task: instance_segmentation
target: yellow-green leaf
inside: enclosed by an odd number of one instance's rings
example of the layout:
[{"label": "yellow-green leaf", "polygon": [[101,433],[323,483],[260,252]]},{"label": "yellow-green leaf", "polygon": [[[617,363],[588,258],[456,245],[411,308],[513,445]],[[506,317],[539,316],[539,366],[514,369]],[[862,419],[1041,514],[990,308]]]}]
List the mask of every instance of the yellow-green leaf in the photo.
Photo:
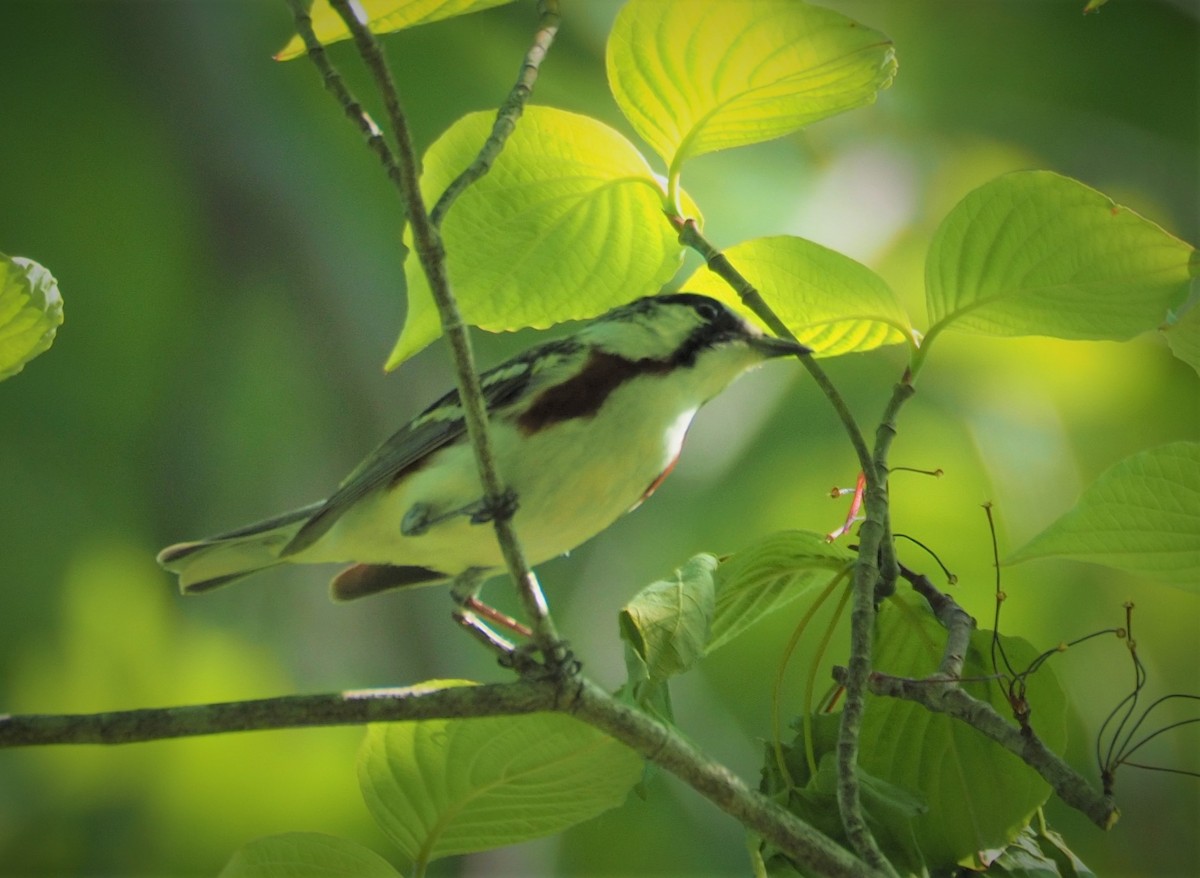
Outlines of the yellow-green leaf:
[{"label": "yellow-green leaf", "polygon": [[855,554],[831,542],[822,535],[805,531],[781,531],[770,535],[730,557],[717,569],[715,606],[707,651],[712,651],[727,643],[763,617],[779,609],[813,589],[823,587],[844,574],[854,562]]},{"label": "yellow-green leaf", "polygon": [[641,137],[675,170],[687,157],[777,138],[818,120],[874,101],[878,91],[890,85],[896,66],[892,44],[886,36],[829,9],[794,0],[631,0],[620,12],[608,40],[607,63],[610,87],[619,106]]},{"label": "yellow-green leaf", "polygon": [[21,371],[26,363],[49,348],[63,319],[63,305],[56,281],[47,269],[32,260],[0,254],[0,381]]},{"label": "yellow-green leaf", "polygon": [[1044,170],[1006,174],[970,193],[950,212],[935,234],[927,256],[926,291],[931,326],[927,339],[944,328],[1001,336],[1040,335],[1071,339],[1125,340],[1160,326],[1188,294],[1194,248],[1141,216],[1080,182]]},{"label": "yellow-green leaf", "polygon": [[[512,2],[512,0],[357,0],[351,5],[364,11],[363,18],[372,32],[382,34],[471,13]],[[314,32],[319,40],[325,45],[349,38],[349,32],[340,16],[330,6],[327,0],[315,0],[310,13],[312,18]],[[288,60],[304,54],[305,46],[299,36],[295,36],[275,55],[276,60]]]},{"label": "yellow-green leaf", "polygon": [[1075,506],[1005,561],[1015,563],[1038,557],[1056,556],[1097,563],[1160,580],[1196,592],[1200,587],[1200,442],[1177,442],[1132,455],[1104,472],[1084,492]]},{"label": "yellow-green leaf", "polygon": [[[508,331],[528,327],[545,328],[567,320],[589,318],[639,297],[655,293],[676,271],[683,255],[677,236],[662,214],[663,188],[637,149],[615,130],[589,117],[537,106],[529,107],[489,173],[467,189],[448,212],[442,226],[448,276],[465,322],[490,331]],[[471,162],[491,130],[494,113],[478,112],[461,118],[426,151],[420,189],[430,205]],[[410,252],[405,265],[409,306],[403,331],[386,365],[389,370],[439,337],[441,330],[436,307],[416,254]]]},{"label": "yellow-green leaf", "polygon": [[[1175,356],[1188,364],[1200,374],[1200,278],[1192,280],[1192,290],[1189,300],[1174,314],[1169,315],[1168,319],[1161,329],[1171,350]],[[1196,252],[1192,251],[1193,274],[1200,274]]]},{"label": "yellow-green leaf", "polygon": [[[883,279],[860,263],[805,239],[789,236],[775,236],[748,241],[726,249],[725,256],[759,290],[765,300],[794,334],[820,356],[833,356],[912,340],[912,333],[907,314]],[[750,315],[729,284],[703,266],[684,283],[684,289],[713,296]]]},{"label": "yellow-green leaf", "polygon": [[690,559],[669,578],[657,581],[643,588],[621,611],[619,621],[622,638],[636,651],[650,681],[660,682],[688,670],[705,653],[714,606],[714,586],[713,575],[718,563],[714,555],[700,554]]},{"label": "yellow-green leaf", "polygon": [[401,878],[400,873],[373,851],[351,840],[316,832],[290,832],[254,839],[236,851],[217,878]]},{"label": "yellow-green leaf", "polygon": [[441,857],[489,849],[554,834],[620,804],[642,775],[642,759],[622,744],[574,718],[560,714],[541,713],[522,716],[377,724],[369,726],[359,757],[359,780],[368,807],[380,827],[414,863],[426,863]]}]

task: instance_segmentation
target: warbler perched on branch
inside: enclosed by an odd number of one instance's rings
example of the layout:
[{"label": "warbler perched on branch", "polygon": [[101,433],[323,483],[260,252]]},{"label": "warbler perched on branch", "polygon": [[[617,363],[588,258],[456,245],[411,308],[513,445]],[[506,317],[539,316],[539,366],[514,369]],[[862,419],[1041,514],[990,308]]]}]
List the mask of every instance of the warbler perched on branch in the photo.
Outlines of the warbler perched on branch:
[{"label": "warbler perched on branch", "polygon": [[[530,349],[480,375],[498,472],[517,503],[512,523],[531,565],[562,555],[599,533],[648,497],[672,469],[696,411],[740,375],[771,358],[808,352],[802,344],[768,336],[723,304],[706,296],[682,293],[640,299],[595,318],[571,335]],[[504,564],[493,528],[480,526],[494,514],[486,507],[458,393],[453,390],[427,409],[374,450],[326,500],[211,538],[169,546],[158,555],[159,564],[178,575],[183,593],[204,592],[281,563],[351,563],[331,581],[333,599],[348,600],[394,588],[454,581],[456,600],[473,598],[483,580]]]}]

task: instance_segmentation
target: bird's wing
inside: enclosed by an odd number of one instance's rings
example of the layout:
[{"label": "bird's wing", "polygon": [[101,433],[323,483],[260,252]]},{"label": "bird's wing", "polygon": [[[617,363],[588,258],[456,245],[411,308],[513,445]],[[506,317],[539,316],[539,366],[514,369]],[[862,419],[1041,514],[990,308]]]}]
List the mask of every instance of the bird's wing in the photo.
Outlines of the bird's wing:
[{"label": "bird's wing", "polygon": [[[448,393],[377,447],[315,511],[281,552],[281,558],[300,552],[320,539],[352,505],[376,489],[392,484],[411,468],[419,466],[429,455],[464,436],[466,429],[458,392],[454,390]],[[577,348],[567,340],[542,345],[482,374],[481,385],[487,409],[490,414],[517,400],[544,370],[548,355],[568,355]]]}]

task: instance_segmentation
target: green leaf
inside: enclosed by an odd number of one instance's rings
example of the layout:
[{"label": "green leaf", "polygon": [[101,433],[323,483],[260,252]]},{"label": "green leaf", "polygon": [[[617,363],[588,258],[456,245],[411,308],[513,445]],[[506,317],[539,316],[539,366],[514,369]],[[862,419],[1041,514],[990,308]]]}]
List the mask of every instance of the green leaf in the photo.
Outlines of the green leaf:
[{"label": "green leaf", "polygon": [[219,874],[219,878],[352,878],[399,878],[400,873],[375,852],[351,840],[314,832],[293,832],[264,837],[250,841],[235,852],[223,870]]},{"label": "green leaf", "polygon": [[856,560],[853,553],[827,540],[823,535],[804,531],[780,531],[737,553],[721,564],[717,571],[715,607],[707,651],[712,651],[724,645],[766,615],[777,610],[811,590],[825,586],[848,570]]},{"label": "green leaf", "polygon": [[[1165,324],[1160,328],[1168,344],[1174,355],[1200,373],[1200,278],[1194,278],[1192,282],[1192,290],[1189,300],[1174,313],[1169,315]],[[1197,266],[1197,255],[1194,250],[1192,260],[1192,271],[1194,275],[1200,275],[1200,270]]]},{"label": "green leaf", "polygon": [[[810,725],[814,740],[814,751],[822,754],[815,774],[810,774],[802,737],[780,748],[789,773],[786,778],[779,769],[774,748],[767,746],[763,774],[763,791],[775,799],[785,798],[788,810],[846,846],[850,846],[841,821],[837,799],[836,743],[839,735],[840,716],[836,714],[817,714],[812,717]],[[912,825],[914,819],[928,810],[924,802],[911,792],[858,769],[862,809],[868,825],[888,860],[903,874],[923,874],[924,863]],[[775,850],[769,846],[763,853],[770,858]],[[776,858],[770,865],[774,866],[780,861]]]},{"label": "green leaf", "polygon": [[[979,851],[1006,846],[1050,794],[1050,787],[1020,759],[963,723],[908,701],[873,697],[868,702],[860,735],[861,770],[921,796],[930,810],[912,823],[919,846],[930,869],[947,868]],[[936,671],[945,641],[945,633],[918,596],[908,594],[890,599],[878,619],[875,667],[885,674],[920,679]],[[1031,725],[1047,747],[1061,753],[1066,745],[1066,696],[1049,667],[1045,665],[1027,680],[1026,696],[1032,710]],[[963,669],[964,687],[973,696],[989,702],[1006,717],[1012,716],[1001,681],[988,678],[994,673],[989,659],[991,631],[974,632]],[[1016,669],[1026,667],[1038,653],[1021,638],[1001,636],[1005,652]]]},{"label": "green leaf", "polygon": [[[750,240],[724,250],[728,259],[750,281],[797,338],[821,356],[833,356],[912,340],[912,331],[907,315],[886,282],[870,269],[844,255],[799,237],[779,236]],[[749,314],[730,285],[704,266],[690,277],[682,288],[713,296]]]},{"label": "green leaf", "polygon": [[1107,469],[1084,491],[1075,506],[1005,561],[1009,565],[1037,557],[1058,556],[1097,563],[1149,577],[1195,592],[1200,590],[1200,443],[1177,442],[1136,454]]},{"label": "green leaf", "polygon": [[953,209],[934,234],[926,264],[927,303],[931,325],[927,341],[944,328],[1001,336],[1040,335],[1071,339],[1125,340],[1159,326],[1185,297],[1191,276],[1189,265],[1194,249],[1148,220],[1077,181],[1044,170],[1006,174],[972,192]]},{"label": "green leaf", "polygon": [[670,578],[653,583],[641,590],[620,612],[620,627],[622,639],[629,643],[644,664],[648,681],[659,682],[686,671],[704,654],[714,607],[714,573],[718,564],[716,556],[701,554],[692,558]]},{"label": "green leaf", "polygon": [[996,856],[988,866],[986,874],[1013,878],[1094,878],[1094,874],[1068,847],[1060,834],[1043,826],[1038,830],[1032,825],[1024,827],[1014,841]]},{"label": "green leaf", "polygon": [[[545,328],[563,321],[593,317],[617,305],[656,292],[677,271],[683,251],[662,212],[663,188],[639,152],[618,132],[587,116],[530,106],[489,173],[466,190],[446,216],[442,228],[448,274],[465,322],[492,332],[528,327]],[[478,112],[459,119],[425,153],[421,189],[431,205],[472,160],[492,129],[493,113]],[[386,367],[391,369],[441,335],[437,311],[416,254],[410,252],[405,265],[409,304],[405,326]]]},{"label": "green leaf", "polygon": [[1036,832],[1035,836],[1042,852],[1057,864],[1060,874],[1067,878],[1094,878],[1095,873],[1072,851],[1060,833],[1050,829],[1041,822],[1040,828]]},{"label": "green leaf", "polygon": [[8,257],[0,252],[0,381],[20,372],[28,362],[51,346],[58,327],[63,323],[63,305],[56,281],[47,269],[32,260],[20,257]]},{"label": "green leaf", "polygon": [[775,139],[821,119],[874,101],[878,91],[890,85],[897,66],[889,38],[832,10],[792,0],[630,0],[619,13],[608,41],[607,64],[610,87],[619,106],[640,136],[676,171],[685,159],[713,151]]},{"label": "green leaf", "polygon": [[382,829],[414,863],[426,863],[442,857],[500,847],[556,833],[620,804],[642,775],[642,760],[625,746],[567,715],[543,713],[521,716],[379,724],[370,725],[359,756],[359,780],[368,808]]},{"label": "green leaf", "polygon": [[[357,0],[351,5],[360,7],[370,30],[377,34],[388,33],[457,16],[464,15],[512,2],[512,0]],[[340,16],[332,9],[327,0],[315,0],[310,11],[314,32],[320,42],[326,45],[349,38],[349,32]],[[305,45],[299,36],[295,36],[274,57],[280,61],[292,59],[305,53]]]}]

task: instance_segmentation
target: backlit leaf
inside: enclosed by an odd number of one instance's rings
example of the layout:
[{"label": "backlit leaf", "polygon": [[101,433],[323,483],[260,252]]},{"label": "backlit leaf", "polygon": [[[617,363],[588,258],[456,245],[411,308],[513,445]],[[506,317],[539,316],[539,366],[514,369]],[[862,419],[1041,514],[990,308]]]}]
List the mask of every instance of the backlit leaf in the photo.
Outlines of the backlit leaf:
[{"label": "backlit leaf", "polygon": [[1015,563],[1038,557],[1055,556],[1093,562],[1153,578],[1193,591],[1200,590],[1200,443],[1178,442],[1135,454],[1110,468],[1085,490],[1075,506],[1005,561]]},{"label": "backlit leaf", "polygon": [[[913,336],[906,313],[884,280],[867,267],[839,253],[799,237],[779,236],[751,240],[725,249],[727,258],[759,291],[770,306],[800,341],[812,348],[817,356],[832,356],[904,342]],[[701,267],[684,283],[684,289],[711,295],[750,315],[730,286],[706,267]]]},{"label": "backlit leaf", "polygon": [[[1169,315],[1167,321],[1161,328],[1168,344],[1174,355],[1188,364],[1200,374],[1200,279],[1193,279],[1192,284],[1192,292],[1188,302],[1179,309],[1178,313]],[[1197,254],[1193,251],[1193,275],[1200,274],[1200,269],[1196,269]]]},{"label": "backlit leaf", "polygon": [[[468,14],[508,3],[513,0],[355,0],[352,6],[362,10],[364,20],[372,32],[379,34],[388,33],[452,17]],[[350,34],[342,19],[326,0],[315,0],[310,11],[314,32],[322,44],[328,44],[349,38]],[[288,60],[304,54],[305,46],[299,36],[294,36],[276,56],[276,60]]]},{"label": "backlit leaf", "polygon": [[375,852],[351,840],[314,832],[293,832],[263,837],[250,841],[235,852],[225,867],[219,874],[219,878],[400,878],[400,873]]},{"label": "backlit leaf", "polygon": [[724,561],[717,570],[715,607],[707,650],[711,652],[728,642],[766,615],[777,610],[815,588],[823,587],[846,572],[854,562],[855,554],[838,545],[829,543],[823,535],[802,531],[781,531],[767,537]]},{"label": "backlit leaf", "polygon": [[620,11],[607,44],[608,83],[618,104],[637,132],[674,169],[688,157],[780,137],[812,122],[874,101],[878,91],[890,84],[896,68],[892,44],[885,36],[829,9],[794,0],[631,0]]},{"label": "backlit leaf", "polygon": [[649,681],[659,682],[687,670],[704,654],[714,607],[714,574],[718,560],[712,555],[702,554],[692,558],[671,577],[651,584],[640,591],[620,612],[621,635],[635,650],[644,663]]},{"label": "backlit leaf", "polygon": [[623,745],[579,721],[562,714],[543,713],[520,716],[378,724],[370,725],[359,756],[359,780],[367,806],[381,828],[414,863],[426,863],[441,857],[489,849],[554,834],[620,804],[641,776],[643,760]]},{"label": "backlit leaf", "polygon": [[[465,322],[492,332],[528,327],[545,328],[563,321],[593,317],[617,305],[656,292],[678,269],[683,251],[662,212],[663,188],[640,153],[617,131],[587,116],[530,106],[489,173],[465,191],[446,216],[442,229],[449,278]],[[421,189],[430,205],[473,159],[491,130],[494,113],[478,112],[459,119],[425,153]],[[410,253],[404,266],[409,293],[405,326],[388,362],[389,370],[439,337],[441,324],[416,253]]]},{"label": "backlit leaf", "polygon": [[1006,174],[972,192],[953,209],[938,228],[928,252],[926,268],[927,302],[931,324],[927,340],[944,328],[1001,336],[1040,335],[1071,339],[1125,340],[1158,327],[1185,298],[1191,277],[1189,265],[1195,249],[1144,218],[1077,181],[1044,170]]},{"label": "backlit leaf", "polygon": [[29,259],[0,254],[0,381],[21,371],[26,363],[49,348],[63,319],[63,305],[56,281],[46,268]]}]

